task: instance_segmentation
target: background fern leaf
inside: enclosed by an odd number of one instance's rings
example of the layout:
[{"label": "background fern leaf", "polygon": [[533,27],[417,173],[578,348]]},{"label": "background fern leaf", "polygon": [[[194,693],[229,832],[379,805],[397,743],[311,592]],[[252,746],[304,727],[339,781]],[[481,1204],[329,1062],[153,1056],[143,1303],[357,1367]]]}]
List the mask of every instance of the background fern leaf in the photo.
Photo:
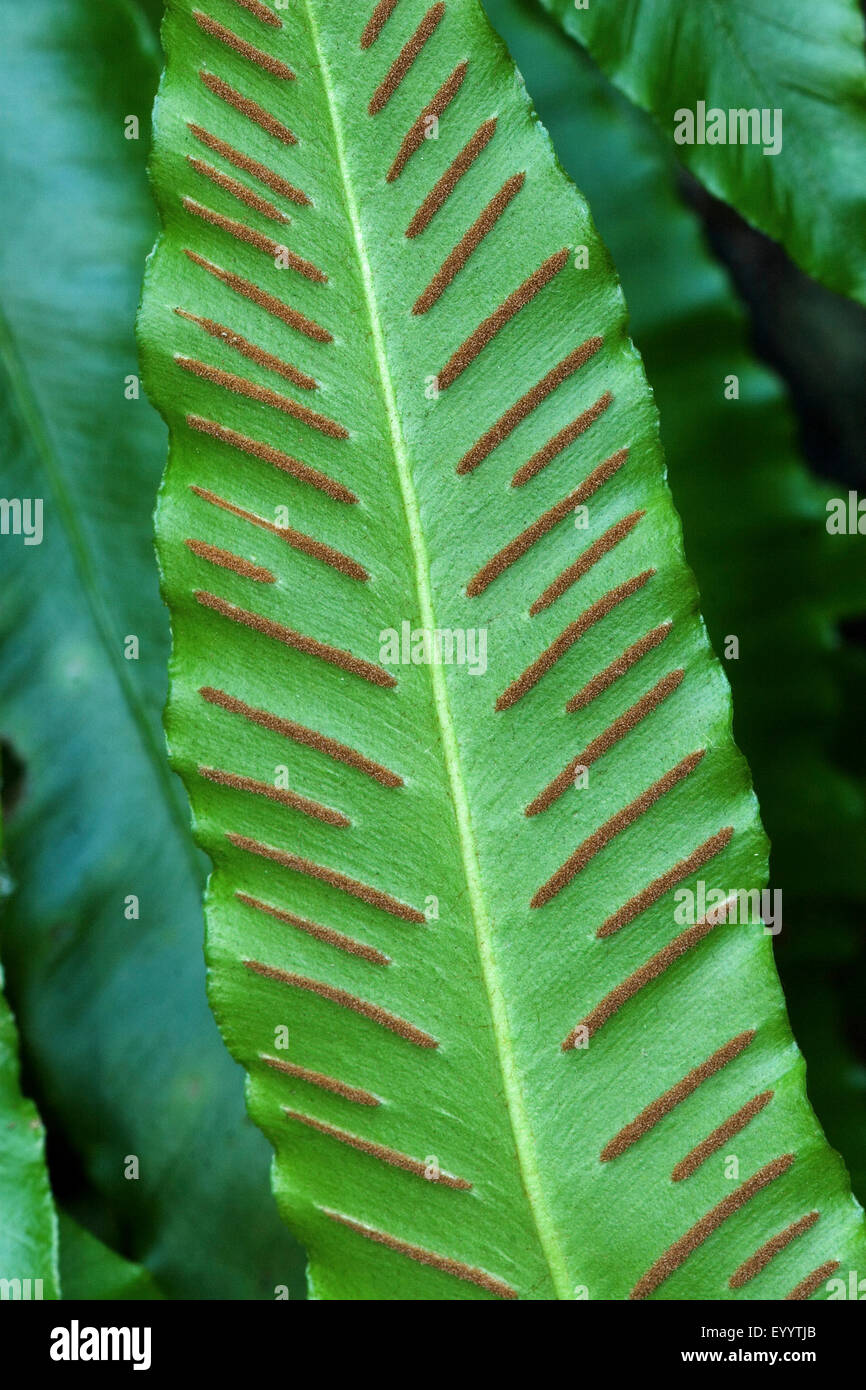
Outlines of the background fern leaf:
[{"label": "background fern leaf", "polygon": [[[582,199],[563,177],[509,62],[474,0],[432,6],[401,0],[357,17],[319,0],[280,13],[224,0],[169,9],[153,174],[166,230],[148,274],[141,337],[149,388],[172,428],[172,453],[159,514],[160,555],[176,633],[168,740],[193,802],[198,839],[215,863],[208,896],[211,997],[228,1045],[250,1072],[250,1111],[275,1144],[277,1198],[308,1246],[316,1294],[345,1298],[808,1297],[863,1253],[860,1213],[808,1107],[763,927],[674,920],[672,888],[704,877],[724,892],[761,883],[766,852],[746,769],[731,740],[728,690],[706,642],[664,478],[653,402],[626,330],[621,293]],[[457,665],[394,663],[386,635],[404,628],[486,633],[486,660]]]},{"label": "background fern leaf", "polygon": [[[728,112],[767,111],[767,139],[714,144],[698,138],[676,146],[676,153],[713,194],[726,200],[754,225],[781,243],[800,266],[832,289],[863,302],[866,297],[866,67],[863,13],[855,0],[749,0],[709,0],[699,5],[677,0],[660,5],[641,0],[595,0],[579,9],[571,0],[540,0],[630,99],[654,115],[665,137],[673,143],[679,112],[716,109]],[[764,153],[774,131],[780,136],[775,153]]]},{"label": "background fern leaf", "polygon": [[[39,1297],[56,1298],[59,1291],[57,1218],[45,1164],[43,1127],[34,1105],[20,1093],[18,1040],[11,1012],[0,988],[0,1201],[4,1219],[0,1227],[0,1280],[10,1282],[3,1285],[3,1298]],[[17,1283],[18,1289],[29,1288],[30,1293],[14,1292]]]}]

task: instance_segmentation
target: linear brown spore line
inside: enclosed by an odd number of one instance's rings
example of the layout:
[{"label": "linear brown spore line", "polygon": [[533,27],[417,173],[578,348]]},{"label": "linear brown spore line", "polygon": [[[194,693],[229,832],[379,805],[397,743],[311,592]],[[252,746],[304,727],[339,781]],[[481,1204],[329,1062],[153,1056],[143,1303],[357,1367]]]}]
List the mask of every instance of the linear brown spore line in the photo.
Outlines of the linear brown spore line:
[{"label": "linear brown spore line", "polygon": [[542,377],[539,382],[516,401],[478,440],[459,462],[456,470],[459,475],[464,475],[472,471],[528,417],[546,398],[595,355],[601,349],[604,339],[600,336],[594,336],[582,343]]},{"label": "linear brown spore line", "polygon": [[565,708],[567,712],[572,713],[585,708],[609,688],[649,652],[661,644],[672,631],[673,624],[669,620],[660,624],[628,648],[617,658],[593,678],[567,702]]},{"label": "linear brown spore line", "polygon": [[511,480],[511,487],[522,487],[545,468],[572,443],[589,429],[607,410],[613,402],[613,394],[606,390],[601,397],[549,440],[544,446],[533,454],[527,462],[517,469]]},{"label": "linear brown spore line", "polygon": [[525,173],[521,172],[507,180],[449,254],[427,287],[418,298],[412,308],[413,315],[419,316],[429,311],[467,263],[471,256],[494,227],[525,182]]},{"label": "linear brown spore line", "polygon": [[662,976],[679,960],[696,947],[722,920],[719,916],[714,916],[686,929],[607,994],[581,1021],[567,1036],[561,1046],[563,1051],[569,1051],[576,1047],[582,1035],[592,1037],[627,1003],[649,985]]},{"label": "linear brown spore line", "polygon": [[403,81],[444,17],[446,7],[442,0],[438,0],[425,14],[413,35],[406,42],[372,96],[368,105],[368,115],[374,116],[383,110]]},{"label": "linear brown spore line", "polygon": [[276,582],[276,577],[268,568],[253,563],[227,550],[194,538],[188,538],[183,542],[191,552],[207,562],[232,572],[241,577],[257,582],[272,584]]},{"label": "linear brown spore line", "polygon": [[228,271],[189,249],[184,247],[184,254],[195,264],[229,288],[310,339],[323,344],[330,344],[333,340],[332,333],[260,287],[233,272]]},{"label": "linear brown spore line", "polygon": [[840,1267],[840,1261],[830,1259],[813,1271],[796,1285],[791,1291],[784,1296],[784,1301],[802,1301],[811,1298],[822,1286]]},{"label": "linear brown spore line", "polygon": [[292,649],[323,661],[379,687],[391,688],[397,685],[396,679],[382,668],[351,653],[303,634],[294,629],[232,604],[206,591],[196,590],[193,596],[200,605],[255,632],[282,643]]},{"label": "linear brown spore line", "polygon": [[814,1226],[821,1214],[817,1211],[812,1211],[792,1223],[765,1242],[745,1261],[735,1270],[728,1280],[729,1288],[739,1289],[759,1274],[769,1264],[771,1260],[794,1240]]},{"label": "linear brown spore line", "polygon": [[334,440],[343,440],[349,437],[348,431],[339,423],[291,398],[284,396],[248,379],[183,354],[175,353],[174,360],[178,366],[200,379],[240,396],[288,415],[300,423]]},{"label": "linear brown spore line", "polygon": [[436,1049],[440,1045],[434,1037],[402,1018],[381,1007],[343,990],[323,982],[246,958],[242,963],[249,970],[268,980],[303,990],[358,1014],[414,1044],[425,1049]]},{"label": "linear brown spore line", "polygon": [[519,1296],[516,1290],[504,1281],[480,1269],[402,1240],[390,1234],[364,1224],[326,1207],[319,1207],[320,1211],[327,1217],[359,1235],[426,1266],[476,1285],[486,1292],[506,1300],[517,1300]]},{"label": "linear brown spore line", "polygon": [[354,768],[387,788],[398,788],[404,785],[404,780],[400,775],[349,746],[298,723],[253,706],[217,688],[205,686],[200,688],[199,693],[207,702],[228,712],[236,714],[259,726],[302,745],[313,749],[341,763]]},{"label": "linear brown spore line", "polygon": [[304,1082],[356,1104],[373,1108],[381,1105],[381,1099],[364,1088],[353,1086],[329,1075],[286,1060],[259,1053],[259,1059],[272,1069],[290,1077]]},{"label": "linear brown spore line", "polygon": [[200,79],[209,91],[273,137],[290,146],[297,145],[297,136],[271,113],[251,99],[245,96],[217,75],[203,69],[199,71]]},{"label": "linear brown spore line", "polygon": [[406,237],[412,239],[421,234],[455,189],[460,180],[487,146],[496,130],[497,118],[491,118],[481,124],[425,198],[413,216],[405,232]]},{"label": "linear brown spore line", "polygon": [[214,153],[218,154],[234,167],[239,169],[255,178],[273,192],[302,207],[311,205],[311,199],[300,189],[268,166],[238,150],[233,146],[195,122],[189,122],[188,127],[193,137]]},{"label": "linear brown spore line", "polygon": [[591,766],[635,728],[668,698],[681,684],[685,673],[681,668],[662,678],[656,685],[614,721],[607,729],[588,744],[584,750],[571,760],[561,772],[525,807],[525,815],[529,817],[536,815],[547,809],[573,785],[578,768]]},{"label": "linear brown spore line", "polygon": [[236,220],[218,213],[188,196],[184,196],[181,201],[186,211],[203,221],[224,231],[235,239],[253,247],[275,262],[279,257],[283,265],[315,283],[327,283],[327,275],[311,262],[293,253],[285,244],[263,234]]},{"label": "linear brown spore line", "polygon": [[191,155],[186,155],[187,160],[193,170],[242,203],[269,219],[287,225],[291,222],[290,217],[268,200],[257,193],[242,182],[228,175],[206,162]]},{"label": "linear brown spore line", "polygon": [[502,548],[471,578],[466,587],[466,596],[477,597],[496,579],[579,506],[584,503],[625,464],[629,455],[629,450],[624,448],[602,461],[576,489],[552,506]]},{"label": "linear brown spore line", "polygon": [[192,429],[219,441],[245,454],[258,459],[325,494],[334,501],[351,505],[358,503],[358,496],[343,484],[318,470],[284,453],[265,442],[256,440],[233,429],[196,414],[186,414],[186,423]]},{"label": "linear brown spore line", "polygon": [[391,15],[400,0],[378,0],[361,36],[360,43],[361,48],[365,50],[372,46],[378,38]]},{"label": "linear brown spore line", "polygon": [[722,1200],[665,1251],[636,1284],[629,1294],[629,1299],[636,1300],[648,1297],[685,1262],[687,1258],[725,1222],[771,1183],[781,1177],[795,1161],[795,1154],[786,1154],[772,1160]]},{"label": "linear brown spore line", "polygon": [[206,206],[188,195],[184,195],[181,200],[183,208],[192,215],[209,224],[225,231],[236,239],[250,245],[273,259],[282,251],[287,250],[284,245],[236,220],[223,215]]},{"label": "linear brown spore line", "polygon": [[693,773],[704,757],[706,750],[700,749],[687,756],[583,841],[573,853],[535,894],[529,904],[533,908],[544,906],[556,896],[600,853],[619,835],[629,828],[661,799]]},{"label": "linear brown spore line", "polygon": [[746,1030],[732,1038],[692,1070],[677,1083],[648,1106],[605,1145],[600,1156],[601,1162],[609,1162],[623,1154],[702,1085],[740,1055],[750,1046],[756,1035],[755,1030]]},{"label": "linear brown spore line", "polygon": [[611,936],[629,924],[658,901],[681,882],[708,863],[723,851],[731,841],[734,831],[732,825],[723,828],[700,845],[692,853],[654,880],[607,919],[597,930],[596,937],[601,939]]},{"label": "linear brown spore line", "polygon": [[281,80],[295,80],[295,74],[289,66],[246,41],[225,26],[199,10],[193,10],[192,17],[204,33],[220,42],[265,71],[270,75]]},{"label": "linear brown spore line", "polygon": [[377,1160],[435,1184],[457,1190],[471,1190],[472,1182],[440,1170],[433,1176],[428,1177],[429,1165],[398,1150],[354,1134],[299,1111],[282,1106],[286,1118],[314,1130],[320,1134],[341,1143]]},{"label": "linear brown spore line", "polygon": [[333,827],[348,828],[352,822],[342,813],[314,799],[302,795],[287,788],[280,788],[267,782],[201,764],[197,770],[202,777],[216,785],[265,798],[285,807],[299,812]]},{"label": "linear brown spore line", "polygon": [[194,324],[214,339],[221,341],[265,370],[274,372],[302,390],[315,390],[319,388],[319,384],[315,378],[254,344],[227,326],[213,320],[196,315],[177,306],[174,311],[178,316]]},{"label": "linear brown spore line", "polygon": [[189,489],[203,500],[277,537],[293,548],[318,560],[350,578],[363,582],[369,580],[369,574],[366,569],[348,556],[332,547],[290,527],[280,526],[230,502],[207,489],[191,484]]},{"label": "linear brown spore line", "polygon": [[677,1163],[671,1173],[671,1180],[675,1182],[683,1181],[691,1176],[715,1153],[731,1139],[742,1131],[773,1099],[774,1093],[771,1089],[755,1096],[717,1127]]},{"label": "linear brown spore line", "polygon": [[333,948],[378,966],[387,966],[392,963],[391,958],[384,953],[339,931],[263,901],[236,889],[235,897],[244,904]]},{"label": "linear brown spore line", "polygon": [[466,75],[468,64],[465,60],[459,63],[424,108],[408,131],[402,142],[395,158],[386,175],[386,182],[393,182],[399,177],[414,154],[421,148],[425,141],[431,118],[440,119],[458,93]]},{"label": "linear brown spore line", "polygon": [[252,381],[183,354],[175,353],[174,361],[184,370],[210,383],[263,405],[279,410],[315,430],[333,439],[348,439],[348,432],[338,423],[290,398]]},{"label": "linear brown spore line", "polygon": [[562,272],[570,258],[569,248],[565,247],[547,259],[513,291],[505,299],[494,312],[484,319],[460,345],[436,375],[438,390],[445,390],[457,380],[506,326],[514,318],[549,284]]},{"label": "linear brown spore line", "polygon": [[305,876],[314,879],[403,921],[422,926],[426,921],[424,914],[389,894],[327,866],[321,865],[305,858],[233,832],[226,832],[226,838],[236,847]]},{"label": "linear brown spore line", "polygon": [[601,621],[619,605],[641,589],[656,572],[647,570],[616,587],[594,603],[577,619],[568,625],[564,630],[541,654],[497,699],[494,709],[501,711],[510,708],[526,695],[559,660],[596,624]]},{"label": "linear brown spore line", "polygon": [[282,20],[261,0],[236,0],[236,2],[261,22],[278,29],[282,29]]},{"label": "linear brown spore line", "polygon": [[572,777],[578,765],[592,765],[634,729],[679,688],[685,677],[684,668],[678,668],[663,677],[647,692],[589,744],[570,766]]},{"label": "linear brown spore line", "polygon": [[588,573],[590,569],[626,539],[645,515],[645,510],[637,510],[614,524],[581,555],[561,572],[531,605],[529,611],[531,616],[537,616],[565,594],[571,586]]}]

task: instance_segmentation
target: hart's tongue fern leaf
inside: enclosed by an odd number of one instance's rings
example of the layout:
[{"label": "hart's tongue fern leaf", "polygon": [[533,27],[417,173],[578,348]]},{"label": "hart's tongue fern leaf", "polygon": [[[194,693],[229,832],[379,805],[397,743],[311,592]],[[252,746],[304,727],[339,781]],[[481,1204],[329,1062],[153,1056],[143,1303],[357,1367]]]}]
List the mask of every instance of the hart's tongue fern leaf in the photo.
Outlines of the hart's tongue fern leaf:
[{"label": "hart's tongue fern leaf", "polygon": [[[805,1298],[863,1254],[859,1211],[810,1111],[762,925],[676,920],[674,891],[704,882],[726,894],[762,883],[766,850],[746,769],[731,740],[728,689],[706,642],[663,473],[653,402],[626,330],[620,290],[580,195],[565,179],[509,62],[474,0],[384,0],[368,13],[327,0],[298,0],[285,12],[248,0],[177,0],[169,10],[153,172],[165,229],[149,271],[141,327],[147,381],[172,430],[172,454],[159,511],[159,544],[175,637],[168,733],[175,765],[190,788],[199,840],[215,862],[207,903],[212,1002],[229,1046],[250,1072],[250,1109],[277,1149],[275,1184],[282,1210],[309,1247],[314,1291],[329,1298]],[[441,665],[425,661],[421,631],[448,630]]]}]

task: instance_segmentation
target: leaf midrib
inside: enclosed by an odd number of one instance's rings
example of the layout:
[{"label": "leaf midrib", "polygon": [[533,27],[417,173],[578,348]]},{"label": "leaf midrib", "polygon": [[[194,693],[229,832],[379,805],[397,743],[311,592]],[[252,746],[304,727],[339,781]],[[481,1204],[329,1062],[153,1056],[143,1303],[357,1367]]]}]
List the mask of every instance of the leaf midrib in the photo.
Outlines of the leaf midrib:
[{"label": "leaf midrib", "polygon": [[[558,1299],[573,1300],[574,1285],[551,1211],[544,1196],[535,1137],[525,1105],[510,1036],[505,995],[493,947],[491,919],[486,903],[467,792],[463,777],[455,727],[443,668],[432,663],[429,668],[448,779],[457,821],[462,860],[475,931],[476,945],[486,991],[503,1088],[524,1190],[541,1247]],[[390,371],[372,269],[366,251],[362,225],[346,157],[346,144],[328,63],[310,0],[303,1],[317,56],[334,137],[336,156],[361,276],[384,399],[395,462],[414,562],[417,594],[423,626],[430,631],[437,629],[428,556],[416,493]]]}]

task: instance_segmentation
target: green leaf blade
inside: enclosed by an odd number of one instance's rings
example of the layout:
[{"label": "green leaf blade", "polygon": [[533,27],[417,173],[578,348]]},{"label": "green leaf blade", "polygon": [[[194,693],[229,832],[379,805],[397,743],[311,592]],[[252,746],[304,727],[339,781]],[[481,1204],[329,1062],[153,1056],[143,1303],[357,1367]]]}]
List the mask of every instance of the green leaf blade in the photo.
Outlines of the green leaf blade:
[{"label": "green leaf blade", "polygon": [[[662,882],[690,857],[716,888],[753,888],[764,879],[766,850],[746,767],[731,741],[728,687],[707,646],[664,477],[654,407],[626,327],[622,296],[582,199],[563,178],[510,65],[475,4],[454,2],[408,66],[427,6],[402,2],[366,49],[362,21],[310,0],[272,33],[227,0],[213,1],[208,14],[269,55],[269,67],[200,25],[186,3],[170,10],[154,167],[165,232],[148,274],[140,336],[149,388],[172,427],[172,452],[159,515],[159,548],[175,637],[168,733],[174,763],[190,789],[199,841],[215,863],[207,900],[211,998],[229,1047],[250,1071],[250,1110],[277,1148],[276,1187],[285,1214],[308,1246],[318,1296],[351,1298],[572,1297],[735,1297],[726,1280],[764,1237],[799,1216],[810,1176],[820,1168],[833,1244],[855,1258],[860,1217],[790,1070],[798,1066],[762,926],[718,926],[683,937]],[[222,141],[247,190],[265,183],[292,224],[279,235],[329,277],[317,283],[186,207],[197,128]],[[769,1088],[774,1101],[742,1131],[739,1186],[712,1164],[674,1184],[670,1170],[733,1111]],[[390,663],[404,626],[486,636],[483,664]],[[261,393],[278,387],[263,351],[317,380],[312,406],[347,432],[326,431]],[[438,299],[426,293],[503,188],[523,172],[526,178]],[[616,1155],[602,1156],[639,1116],[717,1053],[722,1060]],[[210,71],[294,132],[292,146],[220,99],[199,74]],[[729,1217],[658,1281],[659,1259],[735,1190]],[[281,506],[291,527],[352,557],[369,578],[352,577],[278,534]],[[796,1282],[783,1259],[744,1295],[782,1297]],[[333,740],[403,779],[391,786],[334,755]],[[236,216],[237,191],[213,184],[207,195],[219,218]],[[551,445],[609,391],[613,399],[560,448]],[[235,337],[202,338],[205,317],[256,346],[239,357]],[[582,752],[590,764],[588,789],[561,775]],[[793,1257],[801,1278],[817,1265],[805,1236]],[[568,1045],[583,1019],[595,1025],[588,1049]],[[244,222],[258,233],[267,214],[245,201]],[[574,526],[580,505],[589,506],[590,530]],[[406,72],[383,106],[389,73]],[[437,208],[416,236],[420,209]]]}]

